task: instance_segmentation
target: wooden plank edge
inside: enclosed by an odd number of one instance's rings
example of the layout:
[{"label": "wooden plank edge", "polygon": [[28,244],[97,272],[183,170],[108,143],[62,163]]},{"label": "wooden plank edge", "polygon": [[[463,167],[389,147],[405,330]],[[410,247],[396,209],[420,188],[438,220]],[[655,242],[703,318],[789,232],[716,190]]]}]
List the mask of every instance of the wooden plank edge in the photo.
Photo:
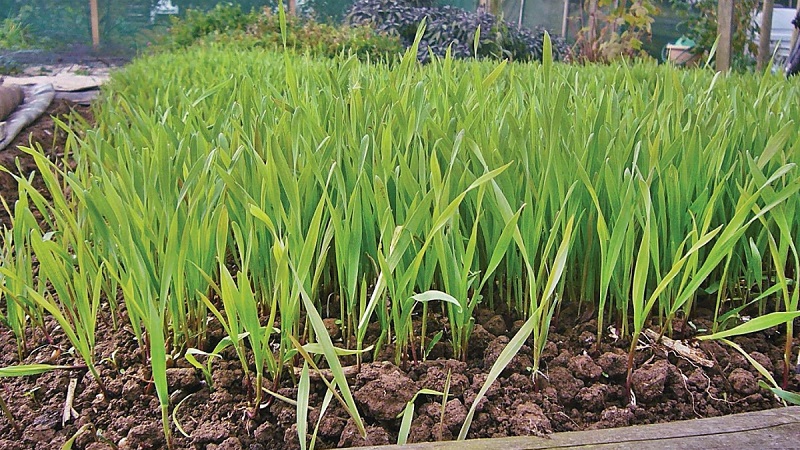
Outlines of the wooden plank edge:
[{"label": "wooden plank edge", "polygon": [[[670,447],[665,441],[669,440],[719,436],[740,433],[757,433],[763,430],[766,436],[771,430],[790,425],[800,426],[800,405],[767,410],[700,419],[617,428],[555,433],[546,437],[527,436],[459,441],[432,442],[397,445],[358,447],[359,450],[483,450],[487,449],[528,450],[581,447],[586,446],[622,446],[626,444],[634,444],[638,447],[647,442],[659,442],[662,448]],[[785,447],[784,441],[778,448]],[[791,445],[800,445],[799,441]]]}]

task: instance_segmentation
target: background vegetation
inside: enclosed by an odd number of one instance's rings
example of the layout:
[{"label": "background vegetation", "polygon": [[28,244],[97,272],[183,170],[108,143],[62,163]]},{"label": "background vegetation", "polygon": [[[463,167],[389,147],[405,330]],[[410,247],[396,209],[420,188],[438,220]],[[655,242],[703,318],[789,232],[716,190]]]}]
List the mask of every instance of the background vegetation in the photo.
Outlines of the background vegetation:
[{"label": "background vegetation", "polygon": [[[692,50],[698,53],[709,52],[713,46],[717,35],[717,8],[718,2],[714,0],[702,0],[690,2],[685,0],[672,0],[672,4],[677,8],[684,21],[682,26],[686,35],[696,42],[697,46]],[[753,12],[758,10],[761,2],[757,0],[744,0],[734,2],[734,28],[732,46],[733,68],[740,70],[754,67],[754,57],[757,53],[757,45],[750,39],[757,28],[752,20]]]}]

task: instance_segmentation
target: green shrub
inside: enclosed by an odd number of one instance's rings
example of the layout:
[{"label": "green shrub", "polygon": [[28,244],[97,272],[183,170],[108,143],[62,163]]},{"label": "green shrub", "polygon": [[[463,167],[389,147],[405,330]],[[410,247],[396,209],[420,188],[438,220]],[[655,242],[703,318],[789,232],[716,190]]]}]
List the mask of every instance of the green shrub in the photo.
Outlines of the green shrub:
[{"label": "green shrub", "polygon": [[31,48],[32,40],[27,27],[14,18],[5,18],[0,24],[0,48],[8,50],[19,50]]},{"label": "green shrub", "polygon": [[[353,3],[346,16],[347,23],[373,26],[378,30],[394,36],[398,36],[405,47],[411,47],[421,24],[425,22],[425,30],[419,43],[417,57],[421,62],[429,62],[431,54],[442,57],[449,52],[455,58],[474,58],[509,59],[515,61],[541,60],[544,37],[544,30],[540,29],[533,31],[518,27],[488,13],[466,11],[460,8],[450,6],[432,7],[432,2],[423,0],[360,0]],[[557,59],[565,59],[568,53],[568,48],[561,38],[552,38],[553,56]],[[475,37],[480,29],[480,34],[477,43]]]},{"label": "green shrub", "polygon": [[253,13],[244,13],[239,5],[227,4],[217,4],[213,9],[207,12],[191,9],[187,10],[185,19],[173,17],[171,26],[167,40],[168,45],[179,48],[188,46],[210,35],[227,34],[244,31],[250,25],[257,20],[257,15]]},{"label": "green shrub", "polygon": [[[185,19],[174,18],[171,28],[158,47],[173,50],[190,46],[217,43],[245,47],[282,48],[283,42],[278,15],[266,8],[262,11],[242,12],[240,5],[220,4],[208,12],[189,10]],[[357,55],[361,59],[383,59],[392,58],[399,54],[403,48],[398,38],[381,33],[368,26],[338,26],[317,22],[308,18],[287,17],[287,47],[299,52],[309,52],[316,55],[332,57],[341,53]]]}]

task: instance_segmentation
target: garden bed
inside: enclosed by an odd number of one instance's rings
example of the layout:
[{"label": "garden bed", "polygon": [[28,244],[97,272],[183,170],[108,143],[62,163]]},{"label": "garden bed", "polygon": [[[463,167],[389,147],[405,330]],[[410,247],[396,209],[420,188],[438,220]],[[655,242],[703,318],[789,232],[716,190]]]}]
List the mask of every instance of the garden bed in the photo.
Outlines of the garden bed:
[{"label": "garden bed", "polygon": [[[619,427],[701,418],[780,407],[781,403],[756,384],[758,374],[738,352],[714,342],[691,343],[715,363],[708,369],[644,338],[637,352],[633,384],[637,405],[631,405],[625,390],[626,351],[630,342],[606,334],[599,346],[595,341],[596,325],[589,311],[581,316],[575,310],[563,310],[556,321],[543,357],[544,383],[536,390],[530,372],[530,348],[524,347],[482,400],[468,438],[493,438]],[[110,394],[105,397],[86,370],[60,371],[3,381],[3,393],[21,428],[16,432],[5,419],[0,420],[0,449],[48,449],[77,435],[74,449],[151,449],[164,447],[157,400],[150,381],[150,371],[128,325],[114,331],[107,314],[101,314],[97,336],[104,336],[96,350],[101,375]],[[442,416],[441,397],[420,395],[415,402],[417,415],[412,424],[409,443],[454,439],[489,369],[521,323],[501,308],[498,312],[480,308],[467,362],[452,359],[452,348],[441,342],[434,347],[428,361],[409,361],[400,368],[387,361],[365,362],[360,372],[350,371],[351,388],[367,426],[367,439],[362,439],[345,410],[333,403],[320,424],[316,448],[395,444],[405,404],[421,389],[444,391],[448,375],[450,399]],[[213,366],[213,392],[203,380],[202,374],[180,357],[167,370],[173,408],[175,448],[260,449],[299,449],[295,407],[273,397],[255,418],[247,418],[250,397],[236,353],[227,350]],[[74,364],[70,343],[52,321],[48,326],[50,342],[37,329],[30,337],[35,346],[23,363]],[[736,339],[743,348],[778,377],[780,373],[784,338],[778,332],[764,332]],[[0,367],[18,364],[13,334],[4,328],[0,337]],[[320,405],[326,388],[321,381],[312,382],[310,405]],[[225,334],[218,325],[209,327],[207,348],[208,353]],[[287,398],[297,398],[297,389],[288,375],[277,392]],[[690,325],[677,323],[675,338],[690,338],[694,333]],[[692,327],[710,326],[710,310],[701,310]],[[73,415],[63,421],[69,391],[74,390]],[[430,331],[434,334],[446,321],[434,313]],[[790,390],[800,390],[800,375],[792,373]],[[341,337],[332,318],[328,322],[332,338]],[[316,423],[318,409],[309,411],[309,421]],[[391,360],[392,348],[386,348],[385,360]],[[176,426],[181,426],[188,436],[181,435]]]},{"label": "garden bed", "polygon": [[[796,319],[795,265],[786,257],[797,233],[797,147],[789,140],[791,128],[770,111],[795,108],[791,95],[747,77],[729,79],[650,66],[576,68],[545,62],[529,65],[437,61],[419,67],[410,52],[398,65],[363,65],[354,59],[318,60],[284,53],[224,51],[213,47],[138,61],[115,76],[98,106],[95,131],[60,137],[46,117],[37,124],[45,158],[36,157],[47,178],[26,191],[32,199],[44,191],[44,200],[19,209],[15,231],[4,233],[0,370],[5,374],[37,364],[69,365],[34,376],[3,378],[2,391],[17,424],[0,419],[0,448],[48,448],[74,438],[73,448],[163,448],[170,433],[176,448],[296,449],[315,428],[317,448],[389,444],[408,437],[408,442],[553,433],[699,418],[782,406],[758,378],[784,380],[784,356],[796,357],[797,338],[786,343],[785,324]],[[693,360],[648,337],[669,325],[668,335],[703,354]],[[338,402],[316,372],[300,370],[306,364],[341,371]],[[750,359],[716,341],[693,341],[714,331],[729,331]],[[61,155],[81,151],[74,168],[61,173]],[[797,392],[800,380],[792,366],[784,388]],[[22,171],[26,175],[37,165],[17,151]],[[362,365],[342,349],[364,349]],[[91,122],[92,111],[78,109]]]}]

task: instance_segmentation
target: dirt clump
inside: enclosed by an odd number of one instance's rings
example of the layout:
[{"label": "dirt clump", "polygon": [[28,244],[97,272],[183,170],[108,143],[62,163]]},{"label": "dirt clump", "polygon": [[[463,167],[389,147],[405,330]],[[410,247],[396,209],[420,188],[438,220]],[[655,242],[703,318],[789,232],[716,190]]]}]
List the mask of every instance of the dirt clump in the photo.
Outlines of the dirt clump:
[{"label": "dirt clump", "polygon": [[217,446],[214,446],[213,444],[206,447],[207,450],[242,450],[243,448],[241,441],[235,437],[229,437]]},{"label": "dirt clump", "polygon": [[229,433],[228,428],[223,425],[222,427],[220,423],[205,423],[207,424],[202,424],[192,432],[193,442],[196,445],[201,445],[213,443],[220,443],[225,440]]},{"label": "dirt clump", "polygon": [[580,355],[571,358],[568,364],[568,369],[574,373],[576,377],[586,381],[594,381],[599,379],[603,371],[602,366],[597,365],[589,355]]},{"label": "dirt clump", "polygon": [[166,370],[168,385],[170,389],[192,389],[198,387],[200,384],[200,380],[194,368],[170,368]]},{"label": "dirt clump", "polygon": [[413,397],[417,390],[416,385],[413,380],[390,362],[365,364],[357,378],[357,383],[363,383],[361,387],[355,391],[354,397],[359,406],[363,408],[367,414],[379,420],[394,420],[405,408],[407,403]]},{"label": "dirt clump", "polygon": [[517,436],[538,435],[542,435],[552,432],[552,427],[550,421],[540,406],[534,403],[526,402],[516,407],[514,413],[510,418],[510,429],[512,434]]},{"label": "dirt clump", "polygon": [[461,400],[456,398],[451,400],[446,403],[443,419],[443,424],[449,431],[455,435],[457,435],[466,418],[468,412]]},{"label": "dirt clump", "polygon": [[466,374],[467,372],[467,364],[460,361],[450,359],[448,360],[425,361],[412,371],[412,376],[416,374],[418,376],[417,385],[419,389],[428,389],[443,392],[447,383],[448,375],[449,377],[449,394],[455,396],[462,396],[466,390],[470,385],[470,381]]},{"label": "dirt clump", "polygon": [[336,447],[351,447],[368,446],[387,445],[391,443],[390,437],[388,433],[384,428],[377,426],[366,426],[366,437],[362,437],[359,432],[355,423],[351,418],[347,423],[343,430],[339,441]]},{"label": "dirt clump", "polygon": [[610,390],[607,385],[601,384],[594,384],[587,387],[581,388],[575,398],[576,402],[586,411],[597,411],[602,410],[605,406],[607,397]]},{"label": "dirt clump", "polygon": [[482,326],[490,333],[496,336],[502,335],[506,333],[507,329],[506,323],[504,319],[501,315],[494,315],[488,320]]},{"label": "dirt clump", "polygon": [[606,352],[601,355],[598,360],[598,363],[602,369],[602,371],[610,377],[622,377],[626,375],[627,367],[627,357],[624,355],[611,352]]},{"label": "dirt clump", "polygon": [[162,433],[160,423],[153,421],[148,421],[130,429],[126,437],[120,441],[119,446],[120,450],[142,450],[155,449],[163,447],[165,443]]},{"label": "dirt clump", "polygon": [[[485,349],[483,361],[483,367],[488,371],[497,360],[501,353],[506,347],[510,340],[507,336],[502,335],[497,337],[491,341]],[[518,373],[527,371],[533,364],[530,356],[531,352],[529,347],[523,346],[517,354],[512,359],[503,372],[506,376],[512,373]]]},{"label": "dirt clump", "polygon": [[616,406],[612,406],[602,411],[600,417],[600,421],[592,425],[591,428],[597,429],[604,428],[613,428],[630,426],[635,416],[631,409],[628,407],[621,408]]},{"label": "dirt clump", "polygon": [[741,394],[746,395],[754,394],[758,389],[758,384],[753,374],[746,370],[741,368],[735,368],[728,377],[728,380],[735,391]]},{"label": "dirt clump", "polygon": [[637,401],[644,402],[651,402],[659,398],[663,394],[669,373],[669,362],[663,360],[652,364],[648,364],[634,371],[631,380],[631,387],[636,396]]},{"label": "dirt clump", "polygon": [[584,387],[584,382],[574,377],[572,373],[565,367],[552,367],[548,372],[547,376],[548,383],[556,389],[558,398],[562,403],[567,404],[571,403],[580,390],[580,389]]}]

